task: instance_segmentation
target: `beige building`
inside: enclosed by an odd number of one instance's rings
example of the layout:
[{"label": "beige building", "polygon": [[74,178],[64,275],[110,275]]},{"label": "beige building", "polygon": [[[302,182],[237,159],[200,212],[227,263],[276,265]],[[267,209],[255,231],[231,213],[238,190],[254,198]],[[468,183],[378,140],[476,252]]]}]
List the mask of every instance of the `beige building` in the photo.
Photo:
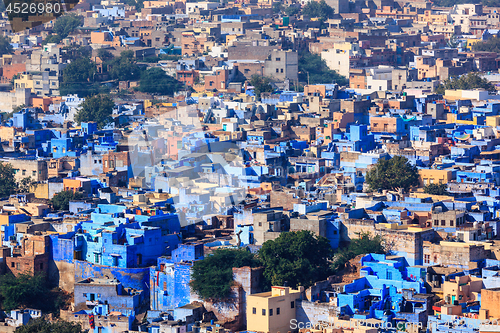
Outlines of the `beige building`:
[{"label": "beige building", "polygon": [[419,177],[420,187],[426,186],[432,184],[446,184],[453,179],[453,174],[451,170],[426,169],[419,169]]},{"label": "beige building", "polygon": [[286,217],[281,210],[273,209],[271,210],[254,213],[253,216],[254,237],[256,245],[261,245],[268,240],[272,240],[276,239],[280,235],[284,228],[283,222]]},{"label": "beige building", "polygon": [[22,179],[30,177],[34,182],[44,181],[48,179],[48,173],[47,162],[43,160],[16,159],[15,159],[2,159],[1,162],[10,164],[14,170],[15,174],[15,178],[17,182],[21,181]]},{"label": "beige building", "polygon": [[23,105],[30,105],[31,93],[31,89],[26,88],[22,89],[18,88],[14,91],[0,92],[0,111],[7,112],[12,112],[14,108]]},{"label": "beige building", "polygon": [[346,77],[349,77],[350,65],[352,57],[360,55],[360,48],[358,44],[347,42],[341,42],[337,43],[334,43],[333,48],[321,52],[321,58],[325,60],[326,63],[329,68],[336,71],[340,74]]},{"label": "beige building", "polygon": [[456,277],[452,280],[443,282],[443,295],[446,303],[454,305],[455,302],[461,303],[465,303],[470,302],[479,301],[479,296],[483,287],[483,283],[482,278],[467,275],[463,276]]},{"label": "beige building", "polygon": [[252,294],[247,297],[247,330],[254,332],[273,333],[290,331],[290,324],[291,320],[296,318],[296,300],[300,298],[305,288],[301,286],[296,290],[289,287],[279,287],[273,286],[271,291],[262,293]]}]

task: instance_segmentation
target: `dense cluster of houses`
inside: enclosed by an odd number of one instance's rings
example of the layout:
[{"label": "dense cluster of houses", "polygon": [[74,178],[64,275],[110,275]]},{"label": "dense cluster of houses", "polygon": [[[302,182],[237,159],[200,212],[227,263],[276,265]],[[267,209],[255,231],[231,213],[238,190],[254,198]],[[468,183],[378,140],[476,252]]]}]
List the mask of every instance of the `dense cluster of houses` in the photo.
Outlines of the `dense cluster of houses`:
[{"label": "dense cluster of houses", "polygon": [[[500,189],[500,95],[481,89],[435,91],[441,81],[476,70],[494,85],[500,81],[498,53],[474,50],[474,45],[498,37],[500,25],[499,9],[476,4],[459,4],[441,9],[426,1],[359,0],[327,0],[335,14],[325,22],[299,14],[288,16],[271,1],[239,0],[224,2],[144,1],[142,11],[120,2],[85,0],[72,10],[83,17],[83,26],[57,43],[42,43],[52,32],[53,22],[15,21],[29,31],[11,27],[5,13],[0,23],[0,33],[9,37],[14,51],[0,57],[0,111],[9,114],[0,125],[0,161],[13,167],[16,182],[26,181],[30,188],[0,200],[0,273],[5,274],[43,273],[49,282],[74,296],[69,310],[61,310],[61,317],[96,332],[203,333],[212,332],[364,332],[500,332]],[[264,243],[285,233],[302,230],[327,238],[332,248],[340,251],[352,240],[365,233],[382,238],[388,255],[368,253],[348,263],[344,274],[334,275],[309,287],[273,286],[269,292],[261,289],[262,268],[234,267],[231,296],[224,300],[201,299],[190,287],[192,266],[218,248],[245,248],[255,253]],[[68,50],[76,46],[89,49],[101,83],[129,93],[126,97],[114,94],[113,122],[101,128],[93,121],[77,123],[75,118],[86,98],[73,94],[61,96],[64,69],[72,61]],[[186,87],[170,97],[133,92],[139,81],[110,82],[106,62],[97,55],[104,48],[116,56],[130,50],[141,66],[162,68]],[[402,155],[418,169],[419,184],[407,191],[370,190],[365,177],[378,161]],[[310,83],[311,73],[299,72],[304,51],[319,56],[328,68],[349,79],[346,86],[331,82]],[[10,332],[43,314],[38,309],[17,309],[0,321],[0,332]],[[65,210],[54,210],[52,199],[63,190],[79,194]],[[254,75],[270,77],[273,91],[258,95],[250,82]],[[282,1],[281,5],[300,8],[309,2]],[[447,188],[437,195],[426,190],[433,184]],[[308,78],[299,92],[299,75]]]}]

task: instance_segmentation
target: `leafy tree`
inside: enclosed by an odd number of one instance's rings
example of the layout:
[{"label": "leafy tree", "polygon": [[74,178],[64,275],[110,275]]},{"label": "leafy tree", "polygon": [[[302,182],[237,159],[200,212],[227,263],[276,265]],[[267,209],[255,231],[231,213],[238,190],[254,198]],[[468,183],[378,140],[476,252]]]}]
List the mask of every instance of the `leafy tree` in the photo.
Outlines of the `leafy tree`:
[{"label": "leafy tree", "polygon": [[60,210],[68,210],[69,208],[69,202],[75,200],[83,199],[84,195],[83,194],[79,192],[67,191],[62,191],[56,194],[55,194],[53,198],[51,199],[51,203],[54,209],[55,210],[59,211]]},{"label": "leafy tree", "polygon": [[10,38],[4,36],[0,36],[0,56],[2,56],[5,54],[9,54],[13,52],[13,48],[11,44],[10,43]]},{"label": "leafy tree", "polygon": [[286,15],[291,16],[297,15],[300,11],[301,10],[297,7],[293,6],[288,6],[285,10]]},{"label": "leafy tree", "polygon": [[128,80],[134,80],[140,77],[141,70],[137,64],[134,56],[133,51],[123,51],[120,56],[112,59],[106,62],[109,66],[108,71],[112,79],[121,81]]},{"label": "leafy tree", "polygon": [[97,123],[97,124],[100,129],[112,121],[111,117],[113,110],[115,104],[109,95],[100,94],[85,99],[85,101],[80,105],[80,109],[76,115],[75,119],[78,123],[85,122],[93,121]]},{"label": "leafy tree", "polygon": [[250,85],[254,87],[254,92],[257,99],[261,99],[260,98],[261,93],[266,92],[273,92],[274,88],[272,87],[270,78],[261,76],[256,74],[251,76]]},{"label": "leafy tree", "polygon": [[366,176],[366,182],[370,185],[370,189],[375,190],[381,189],[384,190],[397,190],[401,189],[408,191],[413,186],[418,186],[418,172],[416,167],[410,164],[407,158],[402,156],[395,156],[389,160],[379,159],[373,168],[369,170]]},{"label": "leafy tree", "polygon": [[500,52],[500,38],[496,37],[492,37],[494,38],[491,38],[486,41],[481,41],[476,43],[472,45],[472,49],[475,51],[479,51],[496,52]]},{"label": "leafy tree", "polygon": [[324,59],[322,59],[320,55],[310,53],[306,51],[299,54],[299,61],[298,65],[299,73],[299,80],[302,82],[308,82],[312,84],[329,83],[336,83],[341,86],[344,86],[348,84],[348,79],[335,71],[330,69],[327,65]]},{"label": "leafy tree", "polygon": [[127,5],[135,7],[136,11],[140,12],[141,10],[144,6],[143,2],[145,1],[143,0],[123,0],[123,2]]},{"label": "leafy tree", "polygon": [[14,175],[15,174],[13,169],[11,165],[6,163],[0,162],[0,197],[5,197],[10,195],[14,193],[16,189],[16,183]]},{"label": "leafy tree", "polygon": [[446,90],[469,90],[477,88],[481,88],[491,92],[496,92],[496,88],[491,82],[486,79],[481,77],[477,72],[469,72],[469,73],[462,75],[458,77],[452,77],[446,80],[436,88],[436,93],[440,94],[444,94]]},{"label": "leafy tree", "polygon": [[67,14],[69,15],[64,15],[56,19],[53,27],[53,31],[62,39],[66,38],[66,37],[78,27],[83,25],[83,17],[72,14]]},{"label": "leafy tree", "polygon": [[325,1],[326,0],[321,0],[320,2],[314,1],[310,1],[303,7],[302,11],[303,15],[312,18],[318,18],[322,21],[326,21],[328,18],[332,18],[334,13],[334,9],[328,5]]},{"label": "leafy tree", "polygon": [[112,53],[109,50],[102,48],[97,51],[97,56],[104,62],[106,62],[113,59],[114,57]]},{"label": "leafy tree", "polygon": [[316,237],[312,232],[303,230],[296,232],[289,232],[281,233],[279,237],[274,240],[270,240],[265,242],[259,252],[259,256],[264,266],[264,276],[268,284],[282,286],[287,282],[291,287],[295,288],[300,285],[307,288],[316,282],[327,278],[331,272],[329,265],[329,261],[332,257],[333,251],[328,240],[323,237]]},{"label": "leafy tree", "polygon": [[60,88],[60,95],[77,94],[81,97],[86,97],[98,93],[99,89],[99,85],[94,83],[94,77],[97,72],[96,64],[87,57],[83,57],[72,61],[64,68],[62,82]]},{"label": "leafy tree", "polygon": [[165,71],[158,67],[154,67],[142,72],[139,84],[139,91],[154,94],[168,95],[172,95],[181,88],[181,84],[177,80],[170,76],[165,73]]},{"label": "leafy tree", "polygon": [[275,2],[272,7],[273,8],[273,12],[276,13],[281,13],[279,12],[283,11],[284,7],[282,3],[280,2]]},{"label": "leafy tree", "polygon": [[[182,58],[182,56],[181,55],[169,54],[162,54],[158,56],[159,60],[172,60],[176,61]],[[146,59],[148,59],[147,57]]]},{"label": "leafy tree", "polygon": [[49,321],[45,318],[38,318],[31,321],[26,325],[20,327],[15,331],[18,333],[87,333],[89,330],[83,330],[79,323],[73,323],[60,320],[53,322]]},{"label": "leafy tree", "polygon": [[363,254],[373,253],[382,254],[387,254],[387,250],[383,243],[383,240],[380,235],[372,237],[370,233],[360,233],[358,239],[352,239],[348,246],[342,250],[336,255],[332,265],[332,270],[336,272],[341,269],[345,267],[345,265],[349,260],[353,259],[357,256]]},{"label": "leafy tree", "polygon": [[239,249],[235,250],[229,249],[217,249],[203,260],[197,261],[193,264],[191,280],[190,285],[193,290],[197,292],[199,296],[205,299],[223,299],[229,296],[233,282],[233,275],[232,268],[237,268],[246,266],[255,267],[261,266],[259,262],[252,253],[244,249]]},{"label": "leafy tree", "polygon": [[29,192],[31,187],[34,183],[34,180],[30,177],[26,177],[21,180],[21,181],[17,183],[17,191],[20,193],[27,193]]},{"label": "leafy tree", "polygon": [[57,44],[61,42],[62,40],[62,39],[59,35],[55,34],[49,36],[43,40],[42,45],[47,45],[45,44],[53,43]]},{"label": "leafy tree", "polygon": [[49,298],[47,297],[50,293],[45,276],[41,274],[32,275],[28,274],[21,274],[16,277],[12,274],[0,275],[0,293],[2,308],[8,311],[21,307],[34,308],[49,311],[54,309],[54,303],[48,301]]},{"label": "leafy tree", "polygon": [[432,183],[434,184],[430,184],[424,187],[424,193],[436,195],[447,195],[449,194],[447,190],[447,184],[436,184]]},{"label": "leafy tree", "polygon": [[63,54],[63,59],[68,61],[69,62],[75,61],[75,60],[83,58],[87,58],[90,60],[92,53],[92,48],[88,46],[84,46],[70,45],[72,46],[67,46],[63,48],[64,53]]}]

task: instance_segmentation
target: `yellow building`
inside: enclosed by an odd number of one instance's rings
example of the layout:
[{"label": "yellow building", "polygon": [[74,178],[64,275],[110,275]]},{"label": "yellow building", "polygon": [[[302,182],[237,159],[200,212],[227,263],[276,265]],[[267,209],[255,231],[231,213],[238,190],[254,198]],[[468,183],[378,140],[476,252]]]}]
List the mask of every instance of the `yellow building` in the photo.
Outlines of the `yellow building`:
[{"label": "yellow building", "polygon": [[500,116],[496,115],[498,116],[487,116],[486,119],[486,126],[489,126],[494,128],[500,126]]},{"label": "yellow building", "polygon": [[472,50],[472,47],[477,43],[483,41],[480,39],[467,39],[467,41],[466,46],[467,50]]},{"label": "yellow building", "polygon": [[305,288],[301,286],[296,290],[289,287],[279,287],[273,286],[271,291],[267,292],[249,295],[247,298],[247,331],[269,333],[286,332],[290,331],[290,324],[291,320],[296,318],[296,300],[300,298]]},{"label": "yellow building", "polygon": [[421,187],[431,184],[446,184],[452,180],[453,175],[452,171],[447,170],[425,169],[419,169],[419,182]]},{"label": "yellow building", "polygon": [[24,89],[31,89],[31,92],[34,92],[34,82],[31,74],[22,74],[21,73],[20,78],[14,80],[14,86],[17,90],[17,88]]}]

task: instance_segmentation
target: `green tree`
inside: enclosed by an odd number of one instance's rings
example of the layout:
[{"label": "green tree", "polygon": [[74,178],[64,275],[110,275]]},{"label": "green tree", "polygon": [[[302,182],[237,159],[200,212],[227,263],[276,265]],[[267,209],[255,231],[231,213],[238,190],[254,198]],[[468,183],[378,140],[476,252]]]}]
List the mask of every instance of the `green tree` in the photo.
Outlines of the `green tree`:
[{"label": "green tree", "polygon": [[433,184],[435,183],[424,186],[424,193],[435,195],[447,195],[449,194],[447,190],[447,184]]},{"label": "green tree", "polygon": [[62,39],[59,35],[55,34],[47,36],[48,37],[43,40],[42,45],[47,45],[45,44],[53,43],[57,44],[61,42],[62,40]]},{"label": "green tree", "polygon": [[395,156],[389,160],[379,159],[373,168],[369,170],[366,176],[366,181],[370,186],[370,190],[397,190],[402,189],[407,192],[412,186],[418,186],[419,183],[418,178],[418,171],[416,167],[410,164],[407,158],[402,156]]},{"label": "green tree", "polygon": [[246,266],[255,267],[260,266],[260,262],[254,257],[254,255],[245,249],[217,249],[203,260],[197,261],[193,264],[190,286],[198,295],[204,299],[214,299],[218,300],[226,298],[230,293],[233,282],[233,275],[232,268],[237,268]]},{"label": "green tree", "polygon": [[139,84],[139,91],[154,94],[168,95],[172,95],[179,90],[183,86],[177,80],[170,76],[166,74],[164,70],[157,67],[153,67],[142,72]]},{"label": "green tree", "polygon": [[335,273],[339,270],[344,268],[346,263],[357,256],[363,254],[375,253],[378,254],[387,254],[388,252],[384,245],[383,240],[380,235],[373,236],[367,232],[365,233],[360,233],[357,238],[351,240],[348,246],[336,254],[332,265],[332,269]]},{"label": "green tree", "polygon": [[63,48],[63,53],[62,53],[64,61],[72,62],[78,59],[87,58],[90,60],[92,53],[92,48],[88,46],[83,46],[71,45]]},{"label": "green tree", "polygon": [[331,83],[335,83],[340,86],[344,86],[348,84],[348,79],[335,71],[330,69],[327,65],[324,59],[322,59],[320,55],[311,53],[304,51],[299,54],[299,61],[298,65],[299,73],[299,80],[302,82],[307,82],[311,84]]},{"label": "green tree", "polygon": [[114,56],[109,50],[102,48],[100,48],[97,52],[97,56],[104,62],[106,62],[113,59],[114,57]]},{"label": "green tree", "polygon": [[318,18],[322,21],[326,21],[327,19],[332,18],[334,13],[334,9],[327,4],[324,0],[319,1],[321,2],[315,1],[310,1],[303,7],[302,11],[303,15],[312,18]]},{"label": "green tree", "polygon": [[60,320],[56,321],[48,321],[47,318],[38,318],[31,321],[26,325],[19,327],[16,331],[16,333],[87,333],[89,330],[83,330],[79,323],[73,323]]},{"label": "green tree", "polygon": [[80,105],[80,109],[76,115],[75,120],[79,123],[92,121],[96,122],[99,128],[103,128],[106,125],[111,122],[112,118],[111,117],[113,110],[115,104],[109,95],[104,94],[100,94],[85,99],[85,101]]},{"label": "green tree", "polygon": [[301,10],[297,7],[293,6],[288,6],[285,10],[286,15],[291,16],[297,15],[300,11]]},{"label": "green tree", "polygon": [[53,26],[53,30],[61,39],[61,40],[65,38],[78,27],[83,25],[83,17],[73,14],[67,14],[57,18]]},{"label": "green tree", "polygon": [[47,302],[50,292],[44,274],[38,274],[34,275],[26,274],[21,274],[16,277],[10,273],[0,276],[0,293],[2,309],[9,311],[16,308],[25,307],[46,310],[53,310],[54,304],[50,302]]},{"label": "green tree", "polygon": [[492,37],[494,38],[491,38],[486,41],[481,41],[476,43],[472,45],[472,49],[475,51],[479,51],[496,52],[500,52],[500,38],[496,37]]},{"label": "green tree", "polygon": [[462,75],[458,77],[452,77],[446,80],[436,88],[436,93],[441,94],[445,94],[445,90],[469,90],[473,89],[480,88],[484,89],[490,92],[496,92],[496,88],[491,82],[486,79],[482,77],[476,72],[469,72],[469,73]]},{"label": "green tree", "polygon": [[136,11],[140,12],[144,6],[143,2],[145,1],[143,0],[123,0],[124,4],[135,7]]},{"label": "green tree", "polygon": [[279,12],[283,11],[284,7],[282,3],[280,2],[274,2],[272,8],[273,8],[273,12],[276,13],[281,13]]},{"label": "green tree", "polygon": [[0,197],[5,197],[10,195],[14,193],[16,189],[15,173],[11,165],[6,163],[0,162]]},{"label": "green tree", "polygon": [[331,273],[329,262],[333,255],[333,251],[328,240],[324,237],[316,237],[312,232],[303,230],[296,232],[287,232],[281,233],[279,237],[274,240],[270,240],[265,242],[259,252],[259,257],[263,264],[264,268],[264,277],[267,281],[268,286],[273,285],[283,286],[286,282],[295,289],[299,285],[307,288],[316,282],[327,278]]},{"label": "green tree", "polygon": [[69,209],[69,203],[70,201],[79,200],[84,198],[83,194],[79,192],[67,191],[62,191],[56,194],[55,194],[53,198],[51,199],[51,203],[54,209],[54,210],[58,211],[60,210],[64,210],[64,211]]},{"label": "green tree", "polygon": [[120,56],[112,59],[105,63],[109,66],[108,72],[111,78],[115,80],[123,81],[128,80],[135,80],[139,78],[141,73],[141,69],[136,63],[133,51],[123,51]]},{"label": "green tree", "polygon": [[0,56],[2,56],[5,54],[9,54],[13,52],[13,48],[11,44],[9,43],[11,42],[9,37],[1,36],[0,37]]},{"label": "green tree", "polygon": [[17,192],[20,193],[29,193],[30,191],[31,186],[34,184],[34,180],[33,180],[31,176],[23,178],[20,182],[17,183]]},{"label": "green tree", "polygon": [[254,87],[254,92],[257,99],[260,100],[260,97],[261,93],[266,92],[273,92],[274,90],[273,85],[272,87],[270,78],[254,74],[251,78],[250,83],[250,85]]},{"label": "green tree", "polygon": [[81,97],[85,97],[99,93],[99,85],[94,82],[94,78],[97,71],[96,64],[87,57],[83,57],[72,61],[64,68],[63,73],[62,82],[60,88],[60,95],[77,94]]}]

